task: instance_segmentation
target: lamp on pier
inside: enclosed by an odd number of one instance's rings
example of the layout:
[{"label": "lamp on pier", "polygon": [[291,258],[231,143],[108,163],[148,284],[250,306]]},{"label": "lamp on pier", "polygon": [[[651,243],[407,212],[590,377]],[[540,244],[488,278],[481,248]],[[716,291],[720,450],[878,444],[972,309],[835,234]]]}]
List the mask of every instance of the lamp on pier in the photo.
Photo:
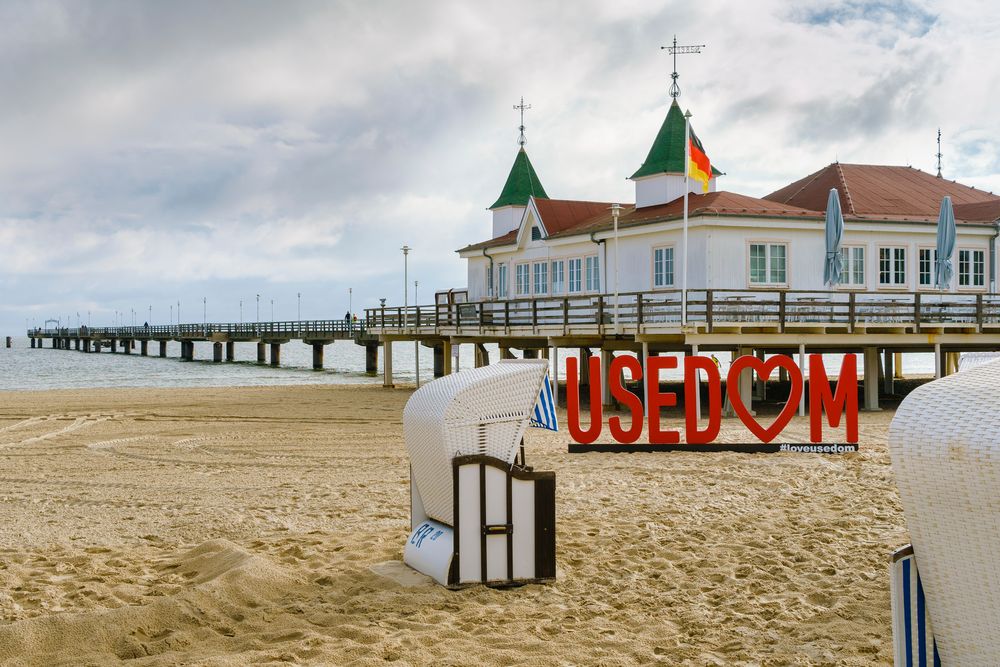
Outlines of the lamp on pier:
[{"label": "lamp on pier", "polygon": [[404,258],[404,300],[403,323],[404,329],[407,325],[408,293],[408,254],[411,249],[409,246],[404,244],[405,245],[401,248]]}]

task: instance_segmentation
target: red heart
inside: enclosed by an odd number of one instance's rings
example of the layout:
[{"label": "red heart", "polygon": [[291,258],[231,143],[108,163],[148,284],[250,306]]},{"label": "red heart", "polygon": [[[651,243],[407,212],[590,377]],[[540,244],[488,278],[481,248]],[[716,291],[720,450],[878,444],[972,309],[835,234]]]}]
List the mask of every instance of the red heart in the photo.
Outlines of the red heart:
[{"label": "red heart", "polygon": [[[784,355],[775,355],[764,361],[754,356],[746,355],[738,358],[731,364],[727,379],[727,388],[730,393],[732,407],[745,426],[764,443],[772,441],[789,423],[797,409],[803,390],[803,378],[800,370],[791,357]],[[766,429],[760,425],[745,406],[739,394],[739,375],[746,368],[753,368],[759,377],[766,381],[774,369],[779,367],[787,370],[791,383],[791,390],[786,404],[771,426]]]}]

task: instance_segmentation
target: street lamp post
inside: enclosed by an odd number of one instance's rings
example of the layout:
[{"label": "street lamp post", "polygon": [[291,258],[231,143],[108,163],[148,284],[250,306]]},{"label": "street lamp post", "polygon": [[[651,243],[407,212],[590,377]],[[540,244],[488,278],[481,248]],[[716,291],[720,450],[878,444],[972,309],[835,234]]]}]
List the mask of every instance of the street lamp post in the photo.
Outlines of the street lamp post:
[{"label": "street lamp post", "polygon": [[[419,340],[414,340],[415,350],[415,376],[416,388],[420,387],[419,345],[420,346]],[[418,295],[418,287],[419,283],[416,279],[414,282],[414,296],[415,304],[419,304]],[[418,318],[415,324],[419,328],[420,323]]]},{"label": "street lamp post", "polygon": [[203,327],[204,335],[208,336],[207,335],[207,297],[203,297]]},{"label": "street lamp post", "polygon": [[273,324],[274,320],[274,301],[273,297],[270,301],[271,311],[271,315],[270,320]]},{"label": "street lamp post", "polygon": [[243,320],[243,301],[241,298],[239,301],[239,309],[240,323],[242,326]]},{"label": "street lamp post", "polygon": [[353,335],[353,288],[349,287],[349,300],[348,319],[348,323],[349,335]]},{"label": "street lamp post", "polygon": [[611,207],[613,217],[614,229],[614,259],[615,263],[614,280],[614,322],[616,333],[619,333],[619,245],[618,232],[619,226],[620,204],[614,203]]},{"label": "street lamp post", "polygon": [[404,330],[407,326],[408,318],[408,254],[411,249],[408,245],[404,245],[401,249],[404,256],[404,300],[403,323]]}]

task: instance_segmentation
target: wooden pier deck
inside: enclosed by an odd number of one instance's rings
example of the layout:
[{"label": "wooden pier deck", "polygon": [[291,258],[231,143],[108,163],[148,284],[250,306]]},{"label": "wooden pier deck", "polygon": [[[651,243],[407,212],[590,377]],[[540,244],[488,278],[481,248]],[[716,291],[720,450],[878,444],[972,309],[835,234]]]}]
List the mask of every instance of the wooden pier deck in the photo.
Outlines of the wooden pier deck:
[{"label": "wooden pier deck", "polygon": [[257,343],[257,361],[264,364],[267,360],[267,348],[270,347],[270,365],[279,367],[281,346],[293,340],[299,340],[313,347],[313,369],[323,369],[324,347],[338,340],[349,340],[366,347],[366,370],[373,375],[376,371],[379,340],[367,332],[363,322],[341,320],[313,320],[248,323],[212,323],[119,327],[87,327],[52,329],[31,329],[27,331],[32,348],[43,347],[46,340],[51,341],[51,347],[58,349],[73,349],[84,352],[99,352],[102,348],[117,353],[120,345],[122,353],[129,354],[139,342],[141,355],[148,356],[150,342],[159,343],[159,357],[166,357],[166,343],[173,341],[181,343],[181,359],[187,361],[194,360],[194,342],[213,342],[213,362],[223,362],[223,351],[227,362],[235,359],[235,343]]},{"label": "wooden pier deck", "polygon": [[[613,294],[596,294],[366,309],[364,321],[366,331],[383,341],[416,340],[435,349],[435,359],[449,360],[451,346],[470,342],[477,346],[476,364],[490,363],[482,343],[496,343],[504,356],[513,356],[510,349],[522,349],[525,356],[557,356],[561,348],[579,348],[584,355],[598,347],[604,356],[616,351],[631,351],[644,357],[663,352],[698,353],[708,351],[731,351],[738,354],[782,353],[799,356],[800,365],[811,352],[864,354],[865,398],[867,408],[877,409],[878,393],[874,378],[884,377],[887,393],[891,393],[894,363],[898,365],[902,352],[934,352],[938,376],[955,370],[960,351],[1000,351],[1000,294],[977,292],[889,291],[688,290],[685,317],[681,290],[620,293],[617,304]],[[391,356],[385,357],[385,385],[392,385]]]}]

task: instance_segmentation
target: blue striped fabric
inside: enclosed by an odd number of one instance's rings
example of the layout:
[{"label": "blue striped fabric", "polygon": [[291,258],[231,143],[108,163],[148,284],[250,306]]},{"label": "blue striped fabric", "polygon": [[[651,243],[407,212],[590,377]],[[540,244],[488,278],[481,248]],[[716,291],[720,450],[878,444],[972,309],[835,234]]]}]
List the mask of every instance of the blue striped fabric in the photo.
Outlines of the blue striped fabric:
[{"label": "blue striped fabric", "polygon": [[892,574],[894,629],[894,642],[896,646],[896,664],[908,667],[940,667],[941,663],[926,606],[926,600],[913,554],[909,554],[898,559],[893,563]]},{"label": "blue striped fabric", "polygon": [[545,429],[553,431],[558,431],[558,424],[551,383],[547,373],[528,424],[532,427]]}]

